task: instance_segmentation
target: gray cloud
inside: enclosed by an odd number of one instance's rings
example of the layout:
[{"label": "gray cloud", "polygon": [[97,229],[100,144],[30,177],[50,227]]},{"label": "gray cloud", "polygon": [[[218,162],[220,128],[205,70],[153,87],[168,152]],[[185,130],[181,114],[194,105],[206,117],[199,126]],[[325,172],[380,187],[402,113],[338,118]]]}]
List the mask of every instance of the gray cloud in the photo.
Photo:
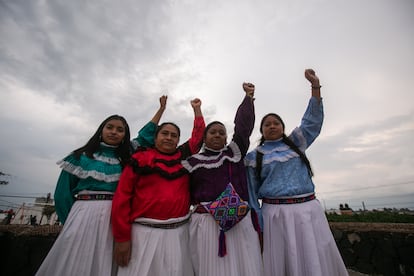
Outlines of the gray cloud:
[{"label": "gray cloud", "polygon": [[[158,106],[158,97],[168,93],[169,99],[164,119],[176,122],[181,126],[184,140],[191,132],[192,112],[189,102],[194,97],[202,98],[205,121],[222,120],[232,135],[234,114],[243,94],[241,87],[243,80],[256,83],[256,114],[258,122],[265,113],[278,112],[284,119],[289,130],[299,123],[309,96],[308,82],[303,78],[303,68],[314,67],[321,78],[326,116],[322,134],[308,152],[316,172],[315,183],[322,198],[329,205],[337,205],[338,200],[361,201],[360,196],[369,195],[385,202],[387,197],[396,194],[413,194],[412,185],[391,185],[413,180],[413,151],[409,146],[413,137],[413,79],[411,75],[414,59],[413,18],[414,6],[413,1],[334,1],[316,0],[305,3],[301,1],[261,1],[253,5],[250,1],[134,1],[130,0],[112,1],[4,1],[0,1],[0,122],[3,128],[0,146],[0,170],[12,174],[12,183],[0,189],[0,193],[44,193],[53,191],[59,171],[55,162],[74,149],[84,144],[104,118],[115,113],[126,117],[134,133],[150,119]],[[251,138],[253,148],[259,136],[257,126]],[[361,189],[370,185],[381,187],[377,189]]]}]

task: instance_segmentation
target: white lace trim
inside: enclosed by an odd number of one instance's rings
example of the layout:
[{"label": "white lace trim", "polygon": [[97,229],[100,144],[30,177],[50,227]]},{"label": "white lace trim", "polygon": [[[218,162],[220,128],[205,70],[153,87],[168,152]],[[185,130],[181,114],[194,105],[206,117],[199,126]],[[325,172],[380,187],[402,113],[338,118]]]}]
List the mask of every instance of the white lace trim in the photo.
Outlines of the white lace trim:
[{"label": "white lace trim", "polygon": [[281,156],[272,156],[271,158],[265,159],[263,160],[263,164],[267,164],[271,163],[275,161],[280,162],[285,162],[291,159],[299,156],[296,152],[292,151],[285,155]]},{"label": "white lace trim", "polygon": [[120,164],[120,163],[119,159],[112,157],[108,157],[95,153],[93,155],[94,159],[108,164],[115,165]]},{"label": "white lace trim", "polygon": [[[263,164],[269,164],[273,162],[286,162],[291,159],[300,156],[295,152],[287,145],[283,143],[283,144],[271,148],[267,150],[263,146],[259,146],[256,150],[262,153],[266,156],[271,156],[268,158],[263,158]],[[307,143],[302,131],[298,126],[292,132],[289,138],[291,139],[294,137],[297,141],[298,139],[299,149],[303,151],[307,148]],[[245,166],[256,167],[256,156],[254,156],[254,159],[249,159],[245,158]],[[279,139],[274,141],[266,141],[270,143],[280,141],[283,139]]]},{"label": "white lace trim", "polygon": [[307,142],[305,136],[304,136],[301,128],[297,127],[292,131],[292,132],[291,136],[295,134],[295,138],[299,140],[299,144],[298,146],[301,151],[304,151],[308,147]]},{"label": "white lace trim", "polygon": [[[300,156],[295,152],[292,150],[293,151],[289,151],[281,155],[281,154],[274,155],[269,158],[263,158],[263,163],[261,164],[269,164],[276,161],[277,162],[286,162],[293,158],[298,157]],[[256,166],[256,156],[255,154],[254,159],[249,159],[245,158],[244,162],[245,166],[247,166],[255,168]],[[276,152],[276,150],[271,150],[273,151],[266,151],[266,154],[274,152]],[[262,152],[264,151],[259,151]]]},{"label": "white lace trim", "polygon": [[289,150],[290,148],[289,146],[285,144],[281,144],[280,146],[273,147],[268,150],[265,150],[263,146],[258,147],[257,150],[258,151],[266,155],[269,154],[271,154],[275,152],[283,152]]},{"label": "white lace trim", "polygon": [[99,181],[109,182],[113,182],[118,181],[120,177],[120,173],[117,173],[109,175],[106,174],[95,170],[88,171],[79,166],[77,166],[69,162],[62,160],[56,163],[64,170],[82,179],[86,179],[86,178],[90,177]]},{"label": "white lace trim", "polygon": [[[191,166],[187,160],[182,161],[182,166],[186,169],[191,173],[199,168],[204,168],[208,169],[217,168],[223,165],[224,161],[227,160],[232,161],[230,162],[236,163],[240,161],[242,156],[239,148],[237,144],[232,141],[229,145],[222,149],[220,152],[222,152],[227,149],[227,147],[231,149],[234,155],[233,157],[227,156],[228,155],[223,155],[217,162],[209,164],[203,163],[199,163],[194,166]],[[212,161],[217,159],[217,155],[215,156],[207,156],[199,154],[197,154],[190,157],[197,159],[201,161]]]}]

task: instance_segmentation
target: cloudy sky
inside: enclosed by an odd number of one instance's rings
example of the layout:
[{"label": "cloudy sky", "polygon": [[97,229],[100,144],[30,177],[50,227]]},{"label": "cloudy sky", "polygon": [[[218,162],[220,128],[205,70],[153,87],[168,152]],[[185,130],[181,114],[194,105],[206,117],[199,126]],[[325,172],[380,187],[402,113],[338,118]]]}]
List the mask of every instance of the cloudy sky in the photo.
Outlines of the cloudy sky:
[{"label": "cloudy sky", "polygon": [[206,121],[222,120],[232,135],[234,113],[243,96],[242,82],[248,81],[256,84],[256,129],[251,137],[252,149],[259,139],[258,125],[262,116],[270,111],[282,115],[288,133],[299,124],[310,96],[310,87],[303,74],[305,68],[313,68],[321,80],[325,112],[323,132],[307,152],[315,173],[314,180],[319,199],[325,208],[333,208],[345,202],[355,209],[362,208],[362,201],[368,209],[387,207],[406,207],[414,209],[414,64],[414,2],[410,0],[283,0],[197,0],[155,0],[147,1],[125,0],[82,1],[78,0],[0,0],[0,122],[1,126],[0,171],[9,174],[0,178],[10,183],[0,186],[0,210],[17,201],[33,202],[32,197],[53,193],[59,172],[56,162],[88,140],[102,120],[112,114],[124,115],[134,134],[150,119],[158,107],[158,97],[168,93],[168,104],[163,119],[176,122],[182,129],[182,140],[189,136],[193,118],[190,99],[200,97]]}]

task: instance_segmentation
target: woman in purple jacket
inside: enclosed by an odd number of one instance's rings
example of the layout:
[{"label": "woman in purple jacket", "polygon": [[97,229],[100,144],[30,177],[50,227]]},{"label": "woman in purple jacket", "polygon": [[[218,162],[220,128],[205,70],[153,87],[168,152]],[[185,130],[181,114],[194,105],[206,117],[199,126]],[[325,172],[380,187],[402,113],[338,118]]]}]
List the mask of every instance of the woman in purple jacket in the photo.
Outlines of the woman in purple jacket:
[{"label": "woman in purple jacket", "polygon": [[260,245],[258,235],[253,223],[255,219],[249,213],[234,226],[224,234],[220,229],[215,219],[209,212],[207,206],[216,200],[231,183],[238,195],[240,201],[247,201],[249,197],[248,193],[246,171],[243,160],[249,147],[249,138],[253,130],[255,118],[253,99],[255,89],[253,84],[243,82],[243,88],[246,94],[236,113],[235,120],[234,136],[231,142],[227,144],[227,132],[223,123],[215,121],[206,126],[204,137],[204,151],[189,158],[183,162],[184,167],[190,172],[190,180],[191,198],[194,209],[190,224],[190,246],[194,270],[197,276],[218,275],[262,275],[262,263]]}]

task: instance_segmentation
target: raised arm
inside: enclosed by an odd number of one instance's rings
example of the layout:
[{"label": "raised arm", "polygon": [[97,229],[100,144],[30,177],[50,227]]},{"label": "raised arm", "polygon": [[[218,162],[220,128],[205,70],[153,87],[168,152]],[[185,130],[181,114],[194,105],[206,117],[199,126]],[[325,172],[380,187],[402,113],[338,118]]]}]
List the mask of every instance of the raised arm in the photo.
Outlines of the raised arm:
[{"label": "raised arm", "polygon": [[194,113],[194,117],[202,117],[203,115],[202,116],[201,105],[201,100],[198,98],[194,98],[196,99],[191,100],[191,105],[193,109]]},{"label": "raised arm", "polygon": [[305,73],[305,77],[311,84],[312,92],[312,96],[320,100],[321,96],[320,89],[321,87],[319,78],[316,75],[315,71],[312,69],[306,69],[304,75]]},{"label": "raised arm", "polygon": [[159,98],[160,106],[159,108],[153,117],[150,122],[154,123],[154,124],[158,125],[161,118],[166,108],[168,96],[167,95],[163,95]]},{"label": "raised arm", "polygon": [[205,122],[201,110],[201,99],[195,98],[190,102],[194,112],[194,123],[191,138],[185,143],[181,147],[183,154],[183,160],[193,154],[197,153],[200,149],[202,145],[203,135],[205,127]]},{"label": "raised arm", "polygon": [[294,130],[290,136],[291,140],[304,152],[313,142],[320,133],[322,127],[324,116],[323,108],[323,104],[321,96],[320,89],[321,88],[319,79],[313,69],[305,69],[305,75],[306,79],[311,83],[312,89],[312,96],[309,101],[308,106],[302,118],[300,126]]},{"label": "raised arm", "polygon": [[245,93],[245,97],[240,105],[237,110],[234,121],[234,133],[233,140],[238,146],[243,156],[247,153],[250,143],[249,139],[254,127],[255,120],[254,99],[255,86],[250,83],[243,83],[242,87]]},{"label": "raised arm", "polygon": [[253,99],[254,99],[255,86],[251,83],[243,83],[243,90],[245,91],[246,95],[247,96]]},{"label": "raised arm", "polygon": [[167,100],[168,96],[164,95],[163,95],[159,98],[160,106],[159,108],[156,112],[153,117],[144,127],[139,130],[138,135],[138,136],[131,141],[132,150],[135,151],[139,146],[144,147],[152,147],[154,144],[154,137],[156,129],[161,118],[166,108]]}]

